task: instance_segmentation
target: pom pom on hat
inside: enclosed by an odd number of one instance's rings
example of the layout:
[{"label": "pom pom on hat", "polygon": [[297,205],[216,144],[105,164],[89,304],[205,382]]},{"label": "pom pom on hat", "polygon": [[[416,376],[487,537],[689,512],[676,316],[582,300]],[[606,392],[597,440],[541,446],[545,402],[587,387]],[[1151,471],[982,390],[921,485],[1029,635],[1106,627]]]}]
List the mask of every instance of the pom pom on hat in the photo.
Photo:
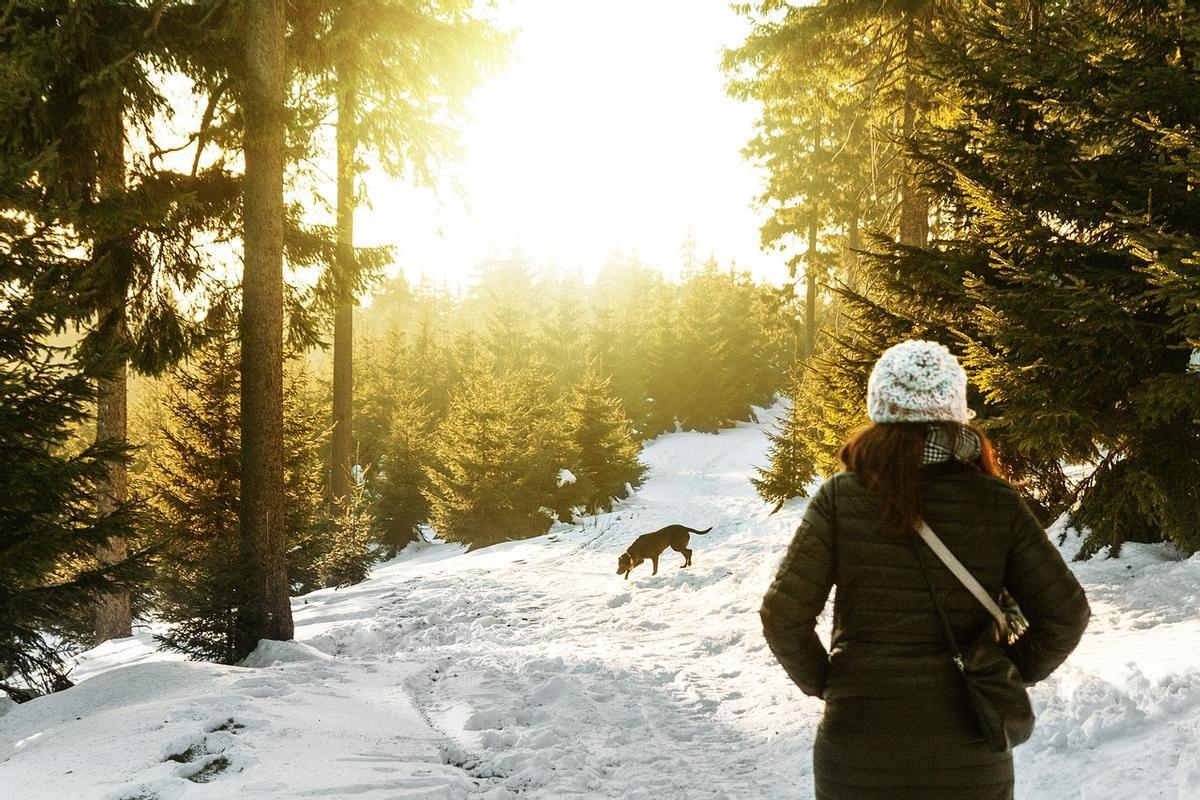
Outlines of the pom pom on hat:
[{"label": "pom pom on hat", "polygon": [[869,417],[876,423],[943,421],[965,423],[974,415],[968,409],[966,399],[967,376],[960,364],[945,346],[933,341],[909,340],[896,345],[885,351],[876,363],[869,378],[867,400]]}]

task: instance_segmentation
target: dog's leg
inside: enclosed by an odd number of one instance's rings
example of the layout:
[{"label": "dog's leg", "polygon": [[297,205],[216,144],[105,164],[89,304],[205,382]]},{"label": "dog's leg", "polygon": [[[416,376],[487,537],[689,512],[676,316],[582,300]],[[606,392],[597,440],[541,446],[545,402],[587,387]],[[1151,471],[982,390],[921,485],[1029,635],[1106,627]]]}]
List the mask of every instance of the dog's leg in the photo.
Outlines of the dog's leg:
[{"label": "dog's leg", "polygon": [[692,562],[692,550],[686,548],[681,551],[685,559],[685,561],[681,568],[687,567],[691,566]]},{"label": "dog's leg", "polygon": [[658,568],[658,556],[654,556],[652,559],[653,570],[652,571],[652,575],[656,575]]}]

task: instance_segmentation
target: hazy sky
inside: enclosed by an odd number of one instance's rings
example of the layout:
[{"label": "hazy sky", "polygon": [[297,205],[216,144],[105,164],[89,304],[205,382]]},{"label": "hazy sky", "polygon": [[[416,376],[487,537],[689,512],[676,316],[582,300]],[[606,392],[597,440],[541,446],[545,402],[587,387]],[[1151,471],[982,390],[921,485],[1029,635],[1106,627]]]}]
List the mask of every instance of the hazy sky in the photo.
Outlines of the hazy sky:
[{"label": "hazy sky", "polygon": [[500,0],[502,20],[518,29],[510,66],[476,93],[472,120],[464,129],[465,156],[452,167],[464,193],[415,191],[376,175],[369,177],[372,206],[356,217],[359,244],[393,243],[400,263],[412,278],[423,272],[458,286],[487,254],[517,248],[539,263],[592,273],[614,249],[634,254],[671,275],[678,269],[682,244],[690,228],[703,255],[713,252],[724,264],[731,260],[765,278],[778,279],[787,272],[780,257],[758,251],[759,214],[751,205],[760,181],[739,153],[751,134],[755,110],[726,96],[719,62],[723,46],[739,43],[745,27],[723,0]]}]

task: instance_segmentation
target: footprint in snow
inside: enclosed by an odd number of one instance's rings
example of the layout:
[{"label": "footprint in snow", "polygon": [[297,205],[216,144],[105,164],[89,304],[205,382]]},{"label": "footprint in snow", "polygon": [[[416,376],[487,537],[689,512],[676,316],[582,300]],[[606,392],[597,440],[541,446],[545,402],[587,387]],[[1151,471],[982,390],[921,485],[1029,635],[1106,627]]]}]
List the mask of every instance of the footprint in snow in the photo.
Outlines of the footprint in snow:
[{"label": "footprint in snow", "polygon": [[203,727],[204,733],[200,737],[177,740],[166,748],[162,762],[174,762],[180,765],[175,771],[175,775],[195,783],[209,783],[232,766],[232,762],[227,753],[236,746],[235,737],[247,727],[233,718],[212,721]]}]

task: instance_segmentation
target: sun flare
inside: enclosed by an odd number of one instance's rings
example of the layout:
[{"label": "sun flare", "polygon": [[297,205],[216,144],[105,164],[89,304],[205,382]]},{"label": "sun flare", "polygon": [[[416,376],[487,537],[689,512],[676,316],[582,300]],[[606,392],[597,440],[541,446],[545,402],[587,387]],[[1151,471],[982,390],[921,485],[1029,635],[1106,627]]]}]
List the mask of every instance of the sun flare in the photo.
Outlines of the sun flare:
[{"label": "sun flare", "polygon": [[[712,256],[775,281],[787,274],[781,258],[759,251],[759,214],[752,208],[760,178],[739,153],[752,132],[756,110],[727,96],[719,63],[723,46],[736,42],[742,23],[721,0],[701,3],[670,0],[648,3],[623,0],[598,6],[541,0],[519,0],[502,8],[502,19],[516,29],[509,68],[478,91],[471,104],[472,118],[463,128],[463,157],[449,167],[454,177],[438,194],[413,189],[372,176],[373,208],[359,212],[363,243],[393,243],[401,266],[412,276],[423,274],[459,285],[479,262],[498,250],[517,250],[543,267],[593,273],[613,251],[634,255],[670,275],[679,271],[682,243],[692,234],[702,257]],[[448,189],[456,181],[462,192]]]}]

